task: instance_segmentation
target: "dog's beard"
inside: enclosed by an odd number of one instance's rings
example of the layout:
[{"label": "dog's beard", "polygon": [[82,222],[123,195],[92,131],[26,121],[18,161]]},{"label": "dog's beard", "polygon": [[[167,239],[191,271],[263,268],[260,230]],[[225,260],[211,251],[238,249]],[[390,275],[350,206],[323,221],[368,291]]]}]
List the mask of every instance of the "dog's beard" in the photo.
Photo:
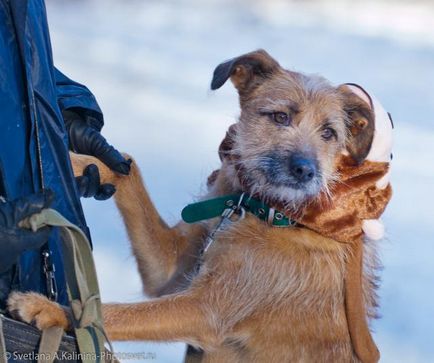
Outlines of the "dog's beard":
[{"label": "dog's beard", "polygon": [[292,178],[284,168],[282,164],[270,162],[270,158],[264,157],[258,157],[250,159],[238,159],[235,165],[236,178],[239,182],[242,190],[270,205],[277,205],[281,209],[290,213],[300,213],[307,204],[321,195],[325,195],[329,199],[331,198],[330,185],[337,178],[331,173],[324,173],[320,172],[310,181],[306,183],[299,183]]},{"label": "dog's beard", "polygon": [[240,182],[243,186],[248,188],[249,194],[256,196],[267,203],[277,202],[285,206],[285,209],[296,210],[317,196],[321,192],[322,181],[317,178],[303,185],[290,181],[284,176],[277,178],[271,178],[260,169],[255,169],[242,174]]}]

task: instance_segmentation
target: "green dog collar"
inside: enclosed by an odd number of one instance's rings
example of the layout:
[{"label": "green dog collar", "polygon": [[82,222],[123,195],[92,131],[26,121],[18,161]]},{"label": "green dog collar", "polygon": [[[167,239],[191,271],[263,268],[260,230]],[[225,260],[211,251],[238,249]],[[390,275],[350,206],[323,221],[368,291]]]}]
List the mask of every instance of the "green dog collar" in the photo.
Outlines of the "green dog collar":
[{"label": "green dog collar", "polygon": [[192,223],[217,217],[222,216],[224,211],[228,209],[235,209],[242,208],[246,211],[253,214],[258,218],[269,223],[271,225],[277,227],[291,227],[295,225],[296,221],[290,219],[281,212],[274,209],[257,199],[250,197],[244,193],[242,194],[238,194],[228,195],[187,205],[182,211],[182,219],[187,223]]}]

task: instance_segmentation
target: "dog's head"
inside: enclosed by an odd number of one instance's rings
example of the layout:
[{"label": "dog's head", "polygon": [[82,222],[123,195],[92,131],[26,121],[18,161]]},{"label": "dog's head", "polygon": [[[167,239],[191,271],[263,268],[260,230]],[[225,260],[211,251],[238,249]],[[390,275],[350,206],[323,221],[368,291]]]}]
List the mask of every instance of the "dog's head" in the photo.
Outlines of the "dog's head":
[{"label": "dog's head", "polygon": [[374,133],[374,115],[369,100],[361,98],[346,85],[335,87],[322,77],[301,74],[283,69],[269,54],[261,49],[241,56],[220,64],[215,70],[211,85],[212,90],[218,89],[230,78],[239,94],[241,110],[239,121],[235,127],[234,138],[231,152],[237,156],[237,170],[241,184],[249,189],[250,193],[259,195],[262,199],[269,199],[298,204],[317,195],[322,191],[327,191],[329,186],[336,178],[336,157],[344,152],[349,153],[355,163],[361,163],[369,152]]}]

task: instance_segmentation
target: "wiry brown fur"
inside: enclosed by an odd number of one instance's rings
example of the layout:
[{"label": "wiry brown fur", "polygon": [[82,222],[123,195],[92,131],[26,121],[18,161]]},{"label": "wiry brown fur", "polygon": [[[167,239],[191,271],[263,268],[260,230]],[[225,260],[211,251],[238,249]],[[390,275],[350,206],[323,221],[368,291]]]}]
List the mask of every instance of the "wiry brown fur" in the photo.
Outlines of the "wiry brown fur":
[{"label": "wiry brown fur", "polygon": [[[296,205],[306,197],[306,190],[291,190],[285,186],[277,187],[266,180],[262,171],[258,169],[258,162],[272,152],[276,152],[286,156],[294,152],[304,153],[317,159],[321,172],[321,176],[308,191],[312,195],[316,195],[321,188],[326,188],[335,177],[334,172],[334,155],[341,149],[345,142],[347,129],[345,123],[346,115],[343,111],[343,100],[337,89],[333,87],[323,79],[315,76],[311,78],[297,73],[281,70],[253,91],[248,101],[241,101],[241,113],[239,123],[235,124],[236,132],[235,146],[232,152],[239,155],[241,166],[250,172],[240,182],[251,185],[252,193],[257,193],[264,199],[270,198],[274,199],[285,200]],[[258,110],[269,112],[293,112],[293,127],[278,127],[270,121],[268,116],[258,113]],[[327,123],[334,127],[337,133],[337,140],[326,143],[321,138],[321,128]],[[297,112],[291,111],[288,101],[296,106]],[[290,192],[292,197],[287,198]]]},{"label": "wiry brown fur", "polygon": [[[89,163],[98,164],[102,183],[114,183],[117,188],[115,199],[126,226],[146,294],[155,299],[144,303],[104,305],[105,326],[110,338],[116,340],[180,341],[204,349],[203,362],[359,362],[352,348],[344,309],[344,288],[345,262],[349,252],[348,245],[324,237],[306,228],[273,228],[251,215],[218,234],[215,242],[206,253],[199,274],[193,274],[204,238],[216,226],[217,220],[189,225],[182,222],[173,227],[167,226],[154,207],[142,181],[137,165],[133,163],[129,177],[116,175],[95,158],[71,154],[74,171],[78,176]],[[264,199],[277,199],[295,207],[309,192],[271,185],[258,167],[261,157],[271,151],[286,153],[301,150],[317,158],[321,174],[317,190],[312,186],[312,195],[324,190],[334,181],[334,161],[352,137],[348,127],[349,117],[344,111],[346,99],[342,92],[319,77],[310,77],[284,70],[264,52],[248,54],[247,60],[232,59],[228,73],[227,66],[220,69],[215,88],[220,87],[227,77],[231,77],[240,94],[241,112],[234,149],[246,171],[240,180],[239,171],[232,162],[224,161],[207,196],[212,197],[240,191],[247,185]],[[365,298],[368,311],[373,313],[375,302],[371,273],[375,265],[374,253],[369,253],[364,284]],[[272,111],[293,112],[294,127],[286,129],[274,125],[268,117],[260,114],[265,107]],[[327,143],[321,139],[320,131],[324,123],[333,125],[338,138]],[[291,106],[284,100],[292,100]]]}]

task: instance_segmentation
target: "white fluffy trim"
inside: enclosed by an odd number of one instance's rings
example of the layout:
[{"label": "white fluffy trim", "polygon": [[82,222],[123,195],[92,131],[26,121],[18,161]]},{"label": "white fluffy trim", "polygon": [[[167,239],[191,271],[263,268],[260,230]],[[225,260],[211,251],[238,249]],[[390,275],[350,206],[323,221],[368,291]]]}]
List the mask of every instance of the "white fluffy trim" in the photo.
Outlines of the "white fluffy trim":
[{"label": "white fluffy trim", "polygon": [[[372,99],[372,104],[375,117],[375,132],[371,148],[366,159],[375,162],[391,162],[392,144],[392,123],[387,112],[385,110],[379,101],[373,96],[366,93],[362,88],[352,85],[348,85],[349,88],[366,102],[370,105]],[[384,238],[385,232],[384,226],[381,220],[377,219],[363,220],[362,228],[366,237],[372,240],[379,240]],[[390,169],[382,178],[377,181],[376,186],[377,188],[382,189],[386,188],[389,183],[390,175]]]},{"label": "white fluffy trim", "polygon": [[385,231],[384,226],[381,220],[375,219],[370,219],[368,220],[363,220],[362,228],[365,234],[365,236],[373,240],[379,240],[383,238],[385,234]]},{"label": "white fluffy trim", "polygon": [[377,99],[373,96],[371,96],[373,102],[375,117],[375,132],[372,145],[369,153],[366,159],[371,161],[384,162],[391,162],[392,142],[392,123],[387,113],[383,107]]},{"label": "white fluffy trim", "polygon": [[[375,118],[375,129],[374,136],[371,148],[366,158],[367,160],[375,162],[391,162],[392,144],[393,146],[392,137],[392,123],[387,112],[375,96],[369,95],[360,87],[353,85],[347,85],[350,89],[367,103],[371,104],[370,99],[372,102]],[[388,185],[390,177],[390,172],[389,172],[381,178],[376,184],[377,188],[383,189]]]}]

